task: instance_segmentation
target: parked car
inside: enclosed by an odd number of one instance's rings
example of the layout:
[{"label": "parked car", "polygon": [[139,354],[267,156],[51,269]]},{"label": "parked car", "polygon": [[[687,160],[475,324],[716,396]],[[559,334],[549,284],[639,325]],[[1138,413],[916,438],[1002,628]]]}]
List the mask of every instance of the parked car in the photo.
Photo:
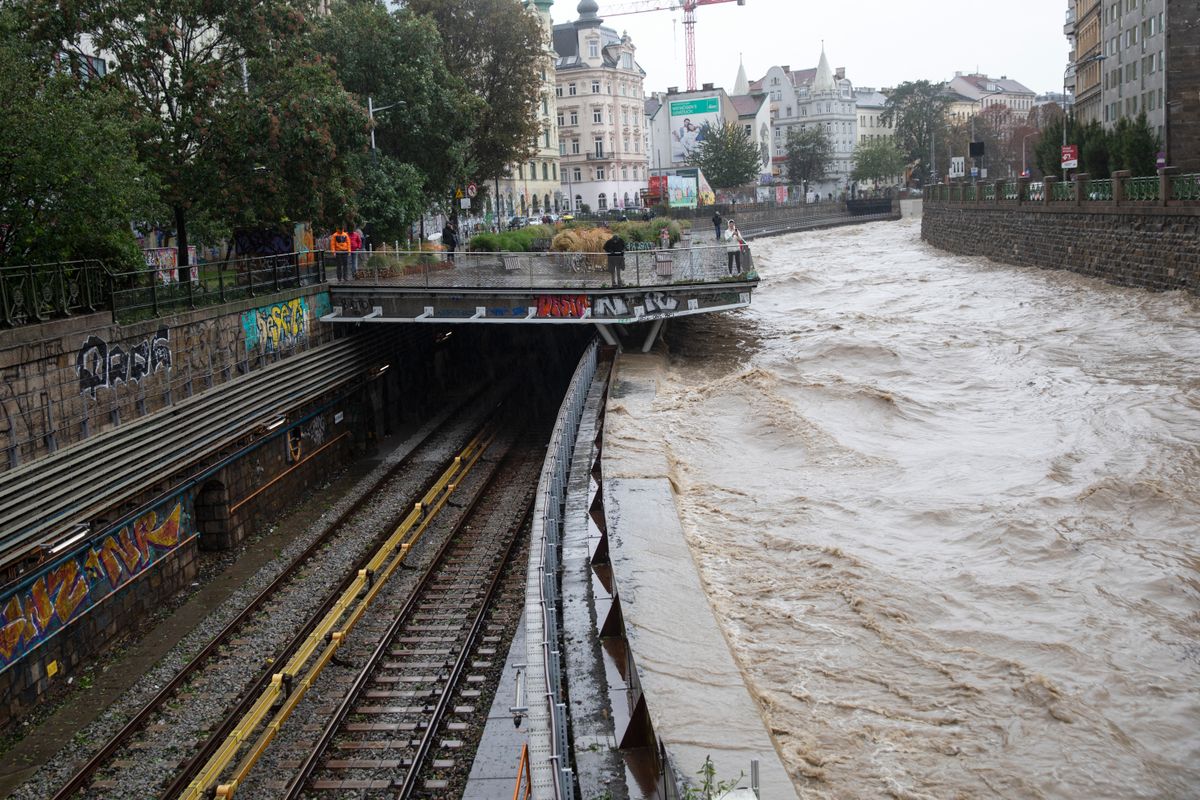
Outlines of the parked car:
[{"label": "parked car", "polygon": [[513,216],[508,223],[508,229],[513,230],[525,227],[529,224],[529,219],[524,216]]}]

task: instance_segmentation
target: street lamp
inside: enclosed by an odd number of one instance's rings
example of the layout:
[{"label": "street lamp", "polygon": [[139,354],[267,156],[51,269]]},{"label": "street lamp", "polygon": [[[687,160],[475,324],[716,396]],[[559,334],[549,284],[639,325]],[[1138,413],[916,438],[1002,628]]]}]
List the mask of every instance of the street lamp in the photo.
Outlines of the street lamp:
[{"label": "street lamp", "polygon": [[1024,135],[1022,142],[1022,177],[1025,177],[1028,172],[1026,157],[1026,141],[1031,136],[1038,135],[1042,132],[1039,130]]},{"label": "street lamp", "polygon": [[406,102],[402,100],[383,106],[374,106],[373,99],[370,95],[368,98],[368,109],[370,132],[370,142],[373,161],[377,158],[376,153],[376,146],[374,117],[376,113],[388,110],[396,106],[406,107]]}]

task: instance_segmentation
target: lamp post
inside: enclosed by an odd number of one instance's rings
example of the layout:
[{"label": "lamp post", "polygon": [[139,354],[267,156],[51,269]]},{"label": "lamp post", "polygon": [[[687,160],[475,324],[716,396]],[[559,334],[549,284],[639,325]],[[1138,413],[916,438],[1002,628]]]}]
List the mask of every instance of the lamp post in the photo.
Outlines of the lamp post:
[{"label": "lamp post", "polygon": [[1026,157],[1026,141],[1030,136],[1039,135],[1041,131],[1034,131],[1024,135],[1022,141],[1022,177],[1024,177],[1028,171]]},{"label": "lamp post", "polygon": [[375,130],[374,119],[376,113],[382,112],[398,106],[402,107],[406,107],[406,102],[402,100],[383,106],[374,106],[372,97],[368,95],[368,109],[370,133],[370,143],[373,162],[377,159],[376,150]]}]

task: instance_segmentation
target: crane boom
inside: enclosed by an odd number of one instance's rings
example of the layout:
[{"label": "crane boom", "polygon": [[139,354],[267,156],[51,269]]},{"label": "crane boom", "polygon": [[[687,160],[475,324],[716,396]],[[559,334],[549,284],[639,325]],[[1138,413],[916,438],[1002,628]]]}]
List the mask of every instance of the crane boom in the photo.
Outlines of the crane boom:
[{"label": "crane boom", "polygon": [[697,7],[721,3],[736,2],[740,5],[744,5],[746,0],[637,0],[637,2],[618,4],[611,10],[604,13],[604,17],[611,17],[667,10],[671,11],[683,9],[684,15],[686,68],[686,83],[688,91],[695,91],[697,87],[697,70],[695,30],[696,20],[695,14]]}]

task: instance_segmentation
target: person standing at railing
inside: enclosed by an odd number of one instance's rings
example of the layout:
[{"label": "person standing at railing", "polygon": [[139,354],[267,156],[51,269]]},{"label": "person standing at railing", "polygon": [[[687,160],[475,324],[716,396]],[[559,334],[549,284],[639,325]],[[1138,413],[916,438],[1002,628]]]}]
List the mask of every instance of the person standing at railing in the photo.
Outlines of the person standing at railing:
[{"label": "person standing at railing", "polygon": [[604,245],[604,249],[607,255],[607,259],[612,278],[612,287],[621,285],[620,274],[624,267],[624,259],[626,247],[626,243],[618,233],[614,232]]},{"label": "person standing at railing", "polygon": [[351,279],[356,278],[359,255],[364,249],[364,238],[361,228],[355,228],[350,234],[350,241],[351,247],[349,273]]},{"label": "person standing at railing", "polygon": [[454,259],[455,250],[458,244],[458,239],[453,220],[448,219],[442,231],[442,244],[447,254],[447,261],[453,265]]},{"label": "person standing at railing", "polygon": [[720,241],[722,237],[723,218],[718,209],[716,210],[712,218],[712,222],[714,226],[716,240]]},{"label": "person standing at railing", "polygon": [[330,238],[330,249],[335,257],[337,268],[337,276],[339,281],[347,280],[349,276],[349,257],[351,250],[351,239],[344,227],[337,227]]},{"label": "person standing at railing", "polygon": [[733,219],[729,219],[724,235],[724,240],[726,244],[727,258],[727,264],[730,275],[737,275],[741,273],[741,250],[746,244]]}]

